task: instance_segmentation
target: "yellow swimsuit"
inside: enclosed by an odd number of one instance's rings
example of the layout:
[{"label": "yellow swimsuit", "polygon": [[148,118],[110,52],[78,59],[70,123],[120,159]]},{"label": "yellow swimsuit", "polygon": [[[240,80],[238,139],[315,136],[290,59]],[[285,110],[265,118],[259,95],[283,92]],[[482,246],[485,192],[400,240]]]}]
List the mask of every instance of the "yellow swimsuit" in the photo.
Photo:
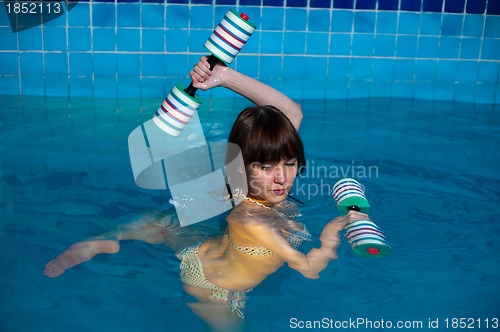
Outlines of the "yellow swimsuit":
[{"label": "yellow swimsuit", "polygon": [[[268,249],[264,247],[252,246],[247,246],[237,245],[232,242],[229,236],[229,230],[227,227],[224,234],[227,238],[230,245],[237,250],[245,254],[253,256],[268,256],[275,255],[275,253]],[[304,226],[304,231],[299,231],[293,234],[286,239],[296,250],[301,245],[304,240],[310,240],[311,236]]]},{"label": "yellow swimsuit", "polygon": [[[244,291],[233,291],[225,289],[210,282],[204,275],[201,262],[198,256],[199,248],[202,242],[200,241],[182,250],[176,256],[181,260],[180,269],[181,270],[180,277],[181,281],[185,284],[210,290],[210,297],[216,302],[225,302],[229,304],[230,311],[235,313],[239,318],[244,318],[244,311],[247,297],[246,295],[251,289]],[[242,253],[254,256],[269,256],[276,254],[268,249],[263,247],[251,246],[242,246],[234,244],[230,239],[228,229],[226,229],[225,234],[231,246]],[[299,231],[291,235],[287,240],[296,250],[304,240],[310,240],[310,235],[304,226],[304,231]]]}]

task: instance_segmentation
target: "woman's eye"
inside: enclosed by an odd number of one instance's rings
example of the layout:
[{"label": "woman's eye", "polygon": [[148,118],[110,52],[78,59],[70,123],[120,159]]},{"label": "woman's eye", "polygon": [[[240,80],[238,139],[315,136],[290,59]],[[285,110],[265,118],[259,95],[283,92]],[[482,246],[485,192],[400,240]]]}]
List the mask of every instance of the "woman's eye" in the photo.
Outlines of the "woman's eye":
[{"label": "woman's eye", "polygon": [[267,165],[263,165],[262,167],[261,165],[261,170],[266,171],[270,171],[272,168],[272,166]]},{"label": "woman's eye", "polygon": [[296,165],[296,161],[291,161],[286,163],[285,162],[285,166],[290,167],[295,167]]}]

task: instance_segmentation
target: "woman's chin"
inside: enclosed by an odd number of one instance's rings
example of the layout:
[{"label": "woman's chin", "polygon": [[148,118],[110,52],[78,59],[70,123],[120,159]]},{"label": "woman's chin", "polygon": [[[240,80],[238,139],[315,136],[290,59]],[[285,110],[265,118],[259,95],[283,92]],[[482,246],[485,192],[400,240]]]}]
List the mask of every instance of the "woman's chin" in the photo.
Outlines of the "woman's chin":
[{"label": "woman's chin", "polygon": [[277,195],[273,195],[267,198],[267,201],[270,203],[275,204],[279,204],[283,202],[287,197],[287,196],[286,192],[285,194]]}]

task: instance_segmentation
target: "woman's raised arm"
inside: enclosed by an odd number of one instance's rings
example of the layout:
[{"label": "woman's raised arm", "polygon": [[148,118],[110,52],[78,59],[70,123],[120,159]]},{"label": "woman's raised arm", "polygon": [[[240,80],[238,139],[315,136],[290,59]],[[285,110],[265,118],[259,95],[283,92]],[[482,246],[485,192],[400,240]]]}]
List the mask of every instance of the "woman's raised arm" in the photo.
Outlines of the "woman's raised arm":
[{"label": "woman's raised arm", "polygon": [[220,63],[217,64],[211,72],[206,56],[202,57],[190,73],[194,87],[204,90],[219,86],[227,88],[245,97],[257,105],[271,105],[277,108],[287,116],[297,130],[299,129],[302,118],[303,117],[301,107],[287,96],[275,89],[259,81],[238,72]]}]

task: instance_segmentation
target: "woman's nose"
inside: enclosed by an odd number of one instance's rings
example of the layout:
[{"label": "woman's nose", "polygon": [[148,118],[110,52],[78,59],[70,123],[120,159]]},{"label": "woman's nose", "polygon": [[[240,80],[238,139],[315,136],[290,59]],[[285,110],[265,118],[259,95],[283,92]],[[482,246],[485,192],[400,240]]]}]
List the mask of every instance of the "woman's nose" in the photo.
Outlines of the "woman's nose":
[{"label": "woman's nose", "polygon": [[286,174],[284,171],[283,167],[278,167],[276,168],[276,172],[274,175],[274,182],[280,184],[284,184],[286,181]]}]

